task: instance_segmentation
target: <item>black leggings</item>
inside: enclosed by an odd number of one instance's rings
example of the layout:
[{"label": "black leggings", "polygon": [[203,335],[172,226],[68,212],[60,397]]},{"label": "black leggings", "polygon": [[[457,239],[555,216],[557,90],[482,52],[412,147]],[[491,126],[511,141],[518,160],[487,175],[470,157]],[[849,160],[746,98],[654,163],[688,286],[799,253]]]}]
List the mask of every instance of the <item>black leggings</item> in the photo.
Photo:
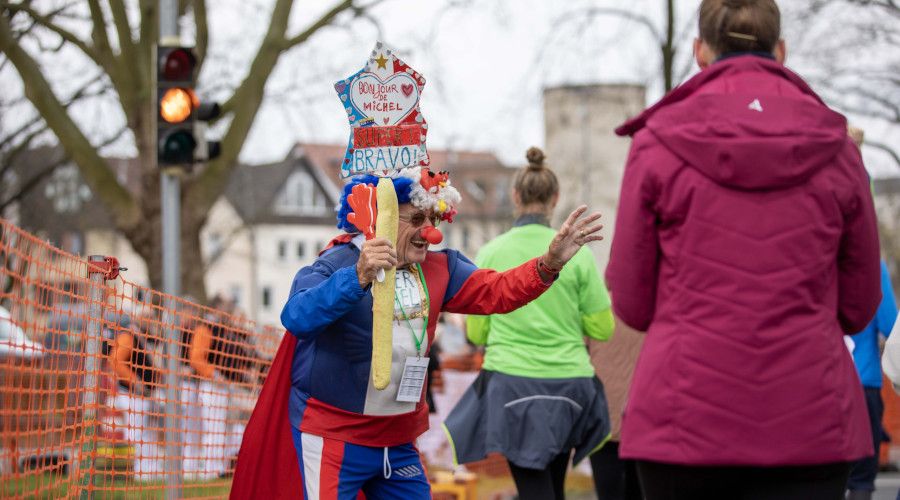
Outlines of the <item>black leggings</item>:
[{"label": "black leggings", "polygon": [[637,469],[642,489],[646,500],[716,500],[723,499],[746,500],[842,500],[851,463],[837,463],[808,466],[756,467],[719,467],[685,466],[646,461],[637,461]]},{"label": "black leggings", "polygon": [[564,485],[569,458],[569,452],[557,456],[543,469],[529,469],[520,467],[508,461],[518,493],[519,500],[564,500],[565,496]]},{"label": "black leggings", "polygon": [[623,460],[618,457],[619,445],[618,441],[609,441],[599,450],[590,457],[595,488],[598,500],[643,500],[637,476],[634,460]]}]

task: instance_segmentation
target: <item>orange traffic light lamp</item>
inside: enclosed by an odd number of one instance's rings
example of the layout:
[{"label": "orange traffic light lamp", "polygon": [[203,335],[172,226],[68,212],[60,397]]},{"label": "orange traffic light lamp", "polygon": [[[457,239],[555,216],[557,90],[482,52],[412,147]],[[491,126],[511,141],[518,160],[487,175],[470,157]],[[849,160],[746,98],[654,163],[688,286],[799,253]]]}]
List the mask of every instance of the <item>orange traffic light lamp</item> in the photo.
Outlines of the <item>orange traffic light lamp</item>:
[{"label": "orange traffic light lamp", "polygon": [[181,88],[169,88],[163,95],[160,100],[160,107],[159,112],[162,119],[169,123],[181,123],[188,119],[196,108],[199,107],[199,101],[194,92],[189,89]]},{"label": "orange traffic light lamp", "polygon": [[217,143],[205,140],[205,123],[218,117],[220,113],[219,105],[214,102],[202,103],[195,92],[197,80],[197,59],[191,47],[181,46],[162,46],[158,48],[157,67],[157,125],[158,143],[157,158],[159,166],[185,166],[195,162],[206,161],[215,157],[220,149]]}]

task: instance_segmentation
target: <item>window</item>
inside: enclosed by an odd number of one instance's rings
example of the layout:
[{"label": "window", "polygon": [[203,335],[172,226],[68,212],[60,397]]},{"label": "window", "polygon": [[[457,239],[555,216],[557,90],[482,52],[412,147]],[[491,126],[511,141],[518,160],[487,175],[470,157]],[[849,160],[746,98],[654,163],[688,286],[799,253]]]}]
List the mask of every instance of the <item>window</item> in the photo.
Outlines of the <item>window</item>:
[{"label": "window", "polygon": [[81,254],[83,251],[83,242],[81,233],[77,232],[65,232],[62,237],[62,249],[70,253],[77,254]]},{"label": "window", "polygon": [[326,215],[329,209],[327,200],[310,174],[305,171],[297,171],[290,175],[286,181],[283,189],[276,202],[275,211],[281,214],[292,215]]},{"label": "window", "polygon": [[510,190],[509,181],[505,179],[499,179],[495,185],[495,194],[497,206],[501,211],[511,204],[510,195]]},{"label": "window", "polygon": [[55,170],[45,186],[44,193],[45,197],[51,200],[55,211],[59,213],[74,213],[80,210],[83,204],[92,199],[92,193],[88,186],[81,182],[81,178],[78,169],[75,165],[69,164]]},{"label": "window", "polygon": [[263,307],[267,309],[271,307],[271,287],[266,286],[262,288],[261,301]]},{"label": "window", "polygon": [[278,242],[278,257],[280,260],[284,260],[286,256],[287,250],[287,242],[283,240]]},{"label": "window", "polygon": [[241,303],[240,299],[242,295],[242,286],[237,284],[232,284],[230,288],[229,293],[231,300],[236,308],[240,307]]},{"label": "window", "polygon": [[300,241],[297,245],[297,258],[302,259],[305,257],[306,251],[306,246],[305,242]]},{"label": "window", "polygon": [[483,202],[486,197],[486,193],[482,182],[467,179],[463,184],[468,193],[476,200],[479,202]]},{"label": "window", "polygon": [[207,253],[207,257],[212,259],[218,257],[222,250],[222,238],[220,233],[216,232],[210,232],[207,239],[208,243]]}]

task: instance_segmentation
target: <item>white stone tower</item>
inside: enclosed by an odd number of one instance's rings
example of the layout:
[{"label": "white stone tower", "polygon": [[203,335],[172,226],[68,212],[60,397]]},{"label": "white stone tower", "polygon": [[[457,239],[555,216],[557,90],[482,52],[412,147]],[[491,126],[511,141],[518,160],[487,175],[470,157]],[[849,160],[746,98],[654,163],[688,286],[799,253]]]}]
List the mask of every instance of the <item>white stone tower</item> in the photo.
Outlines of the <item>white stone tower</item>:
[{"label": "white stone tower", "polygon": [[556,172],[560,182],[560,201],[554,216],[554,226],[558,227],[564,216],[581,203],[587,203],[591,210],[599,210],[603,213],[604,241],[591,245],[601,273],[605,271],[609,255],[623,170],[631,141],[615,135],[614,129],[627,119],[636,115],[645,108],[645,88],[640,85],[618,84],[595,84],[554,87],[544,90],[545,146],[546,162]]}]

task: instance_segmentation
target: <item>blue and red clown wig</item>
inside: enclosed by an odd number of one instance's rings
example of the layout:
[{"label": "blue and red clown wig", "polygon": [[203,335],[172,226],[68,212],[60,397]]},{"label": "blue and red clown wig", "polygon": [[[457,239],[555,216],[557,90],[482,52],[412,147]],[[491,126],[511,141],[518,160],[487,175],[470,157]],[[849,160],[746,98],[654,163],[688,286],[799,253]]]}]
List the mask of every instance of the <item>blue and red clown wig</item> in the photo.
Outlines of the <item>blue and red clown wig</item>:
[{"label": "blue and red clown wig", "polygon": [[[400,170],[391,174],[391,178],[396,192],[399,204],[410,203],[414,206],[424,211],[430,211],[439,216],[441,220],[451,222],[457,213],[456,206],[461,200],[460,194],[450,183],[448,173],[444,171],[436,173],[432,172],[426,167],[414,167]],[[348,216],[353,210],[350,205],[347,198],[355,185],[362,184],[377,185],[379,177],[372,175],[359,175],[351,178],[348,183],[344,186],[337,215],[337,228],[350,233],[361,232],[358,228],[348,221]]]}]

